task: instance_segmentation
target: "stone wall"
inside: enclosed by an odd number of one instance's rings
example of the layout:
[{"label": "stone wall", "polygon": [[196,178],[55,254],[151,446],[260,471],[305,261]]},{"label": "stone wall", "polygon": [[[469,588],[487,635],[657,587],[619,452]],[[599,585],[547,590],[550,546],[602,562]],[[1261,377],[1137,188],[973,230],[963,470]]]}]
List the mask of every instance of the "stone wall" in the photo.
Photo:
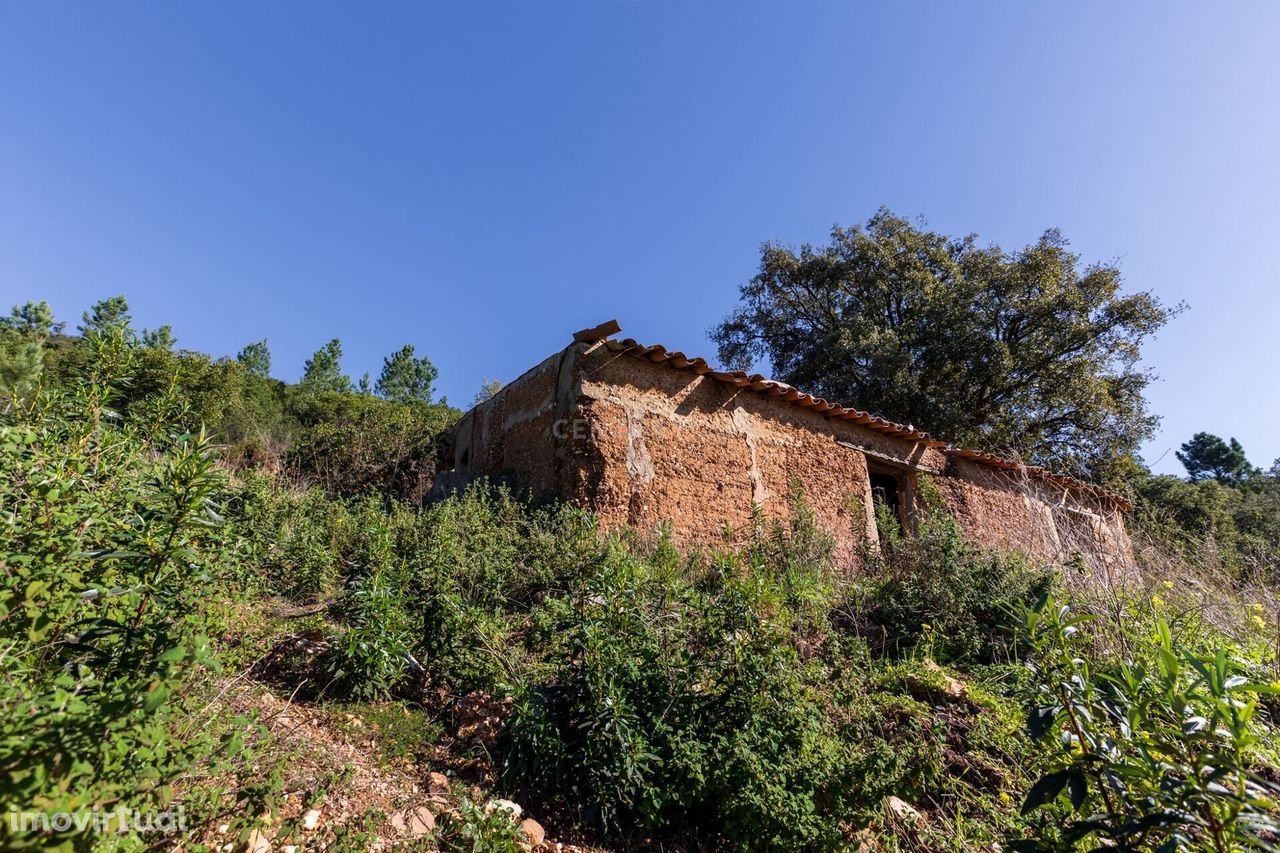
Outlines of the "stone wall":
[{"label": "stone wall", "polygon": [[853,567],[866,542],[877,540],[867,471],[873,469],[903,478],[909,510],[917,497],[920,474],[929,474],[945,504],[971,538],[986,544],[1018,549],[1039,560],[1066,559],[1078,551],[1091,566],[1113,573],[1133,563],[1121,512],[1105,500],[946,454],[935,446],[892,436],[700,375],[612,351],[600,344],[577,343],[543,362],[464,417],[454,430],[451,456],[437,485],[437,494],[481,475],[508,482],[540,499],[565,498],[597,513],[604,528],[669,526],[678,542],[712,544],[745,532],[757,505],[767,518],[786,518],[792,487],[798,487],[823,527],[836,537],[840,559]]}]

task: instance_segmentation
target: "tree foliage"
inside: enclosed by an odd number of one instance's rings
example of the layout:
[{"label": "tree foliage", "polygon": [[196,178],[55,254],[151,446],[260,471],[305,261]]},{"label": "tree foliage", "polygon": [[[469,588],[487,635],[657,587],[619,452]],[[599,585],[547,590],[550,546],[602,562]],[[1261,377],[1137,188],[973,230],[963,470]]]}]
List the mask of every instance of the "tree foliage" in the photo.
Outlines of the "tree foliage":
[{"label": "tree foliage", "polygon": [[1184,443],[1176,454],[1189,473],[1186,479],[1170,475],[1143,474],[1133,479],[1134,490],[1141,499],[1141,511],[1130,518],[1130,523],[1181,551],[1195,551],[1211,545],[1229,567],[1237,570],[1274,563],[1280,551],[1280,460],[1266,472],[1250,465],[1239,442],[1200,432]]},{"label": "tree foliage", "polygon": [[317,351],[305,363],[304,372],[300,386],[309,391],[349,392],[352,387],[351,379],[341,371],[342,346],[339,338],[334,338]]},{"label": "tree foliage", "polygon": [[475,395],[472,402],[473,407],[493,398],[506,385],[501,379],[489,379],[487,378],[482,380],[481,386]]},{"label": "tree foliage", "polygon": [[1249,477],[1253,470],[1241,445],[1234,437],[1225,442],[1219,437],[1206,432],[1198,432],[1174,454],[1183,465],[1192,481],[1196,481],[1211,478],[1225,484],[1237,484]]},{"label": "tree foliage", "polygon": [[237,354],[236,359],[251,374],[265,378],[270,375],[271,359],[267,338],[262,340],[248,344]]},{"label": "tree foliage", "polygon": [[1138,365],[1141,345],[1179,309],[1166,309],[1151,292],[1122,295],[1118,268],[1103,264],[1083,266],[1060,233],[1051,229],[1033,244],[1013,252],[927,230],[882,209],[863,226],[834,228],[826,247],[803,246],[797,251],[772,243],[763,246],[759,273],[741,288],[739,306],[711,333],[726,365],[744,369],[765,357],[777,378],[837,401],[873,410],[895,420],[913,423],[945,439],[1085,474],[1106,475],[1119,458],[1131,456],[1157,425],[1142,396],[1152,375]]},{"label": "tree foliage", "polygon": [[13,332],[32,337],[46,337],[58,331],[60,324],[56,323],[53,311],[46,301],[40,300],[13,306],[8,317],[0,318],[0,330]]},{"label": "tree foliage", "polygon": [[90,309],[82,314],[82,325],[78,328],[82,335],[95,332],[103,333],[117,327],[126,328],[130,325],[131,317],[127,301],[124,295],[117,295],[99,301],[93,304]]},{"label": "tree foliage", "polygon": [[414,345],[408,344],[385,359],[382,371],[375,386],[378,395],[388,400],[401,403],[418,402],[431,403],[433,386],[439,372],[427,356],[415,357]]},{"label": "tree foliage", "polygon": [[16,390],[21,395],[33,387],[43,371],[46,340],[56,328],[53,312],[46,301],[29,301],[21,305],[13,306],[9,316],[0,318],[0,395]]},{"label": "tree foliage", "polygon": [[15,389],[20,395],[33,386],[43,371],[44,351],[43,342],[14,332],[2,331],[0,335],[0,395],[4,395]]},{"label": "tree foliage", "polygon": [[143,346],[165,350],[172,350],[176,344],[176,339],[173,333],[172,326],[165,324],[153,330],[144,328],[141,339]]},{"label": "tree foliage", "polygon": [[257,377],[267,378],[271,373],[271,350],[266,344],[266,337],[252,343],[247,343],[242,350],[236,353],[236,360],[240,362],[246,370]]}]

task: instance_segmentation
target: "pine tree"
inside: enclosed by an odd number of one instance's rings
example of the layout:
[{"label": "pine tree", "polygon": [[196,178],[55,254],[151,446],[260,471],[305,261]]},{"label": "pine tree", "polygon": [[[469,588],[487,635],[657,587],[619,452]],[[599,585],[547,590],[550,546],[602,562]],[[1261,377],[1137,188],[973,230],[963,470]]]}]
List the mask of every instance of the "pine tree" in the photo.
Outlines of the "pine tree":
[{"label": "pine tree", "polygon": [[6,331],[0,335],[0,397],[16,390],[21,396],[37,382],[43,370],[43,361],[44,349],[42,341],[28,338],[16,333]]},{"label": "pine tree", "polygon": [[438,375],[438,371],[427,357],[415,358],[414,346],[409,344],[385,359],[382,372],[375,386],[378,394],[385,399],[395,402],[431,402],[434,382]]},{"label": "pine tree", "polygon": [[131,322],[131,318],[126,298],[122,295],[118,295],[97,302],[87,311],[82,314],[83,322],[79,329],[82,334],[93,332],[103,332],[115,327],[128,327]]},{"label": "pine tree", "polygon": [[60,330],[60,324],[56,324],[52,308],[44,301],[29,301],[22,305],[14,305],[8,317],[0,318],[0,329],[16,332],[25,336],[36,337],[46,337]]},{"label": "pine tree", "polygon": [[271,359],[267,338],[260,341],[248,344],[237,354],[236,359],[249,373],[266,378],[270,375]]},{"label": "pine tree", "polygon": [[305,390],[316,391],[350,392],[352,386],[350,378],[341,372],[342,345],[339,339],[335,338],[328,342],[311,357],[305,364],[304,374],[300,384]]},{"label": "pine tree", "polygon": [[142,344],[147,347],[166,350],[172,350],[176,344],[176,339],[169,324],[165,324],[154,330],[144,329],[142,335]]},{"label": "pine tree", "polygon": [[53,312],[46,301],[29,301],[22,305],[14,305],[9,316],[0,318],[0,396],[15,391],[22,396],[35,385],[43,371],[43,360],[46,339],[56,330]]},{"label": "pine tree", "polygon": [[1250,476],[1252,469],[1240,443],[1233,437],[1227,443],[1217,436],[1206,432],[1198,432],[1174,454],[1186,469],[1191,480],[1197,481],[1211,478],[1228,485],[1238,484]]}]

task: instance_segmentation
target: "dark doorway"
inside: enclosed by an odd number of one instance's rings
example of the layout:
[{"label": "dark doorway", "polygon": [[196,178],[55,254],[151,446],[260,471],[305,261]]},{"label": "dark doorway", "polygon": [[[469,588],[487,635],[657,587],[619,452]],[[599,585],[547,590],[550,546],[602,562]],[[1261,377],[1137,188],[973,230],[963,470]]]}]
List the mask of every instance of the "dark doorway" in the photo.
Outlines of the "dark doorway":
[{"label": "dark doorway", "polygon": [[873,500],[877,506],[877,514],[876,521],[880,540],[883,544],[891,539],[890,532],[882,528],[882,521],[878,508],[878,504],[883,504],[888,511],[887,515],[897,523],[897,533],[901,534],[904,526],[902,484],[901,478],[893,474],[873,471],[868,474]]}]

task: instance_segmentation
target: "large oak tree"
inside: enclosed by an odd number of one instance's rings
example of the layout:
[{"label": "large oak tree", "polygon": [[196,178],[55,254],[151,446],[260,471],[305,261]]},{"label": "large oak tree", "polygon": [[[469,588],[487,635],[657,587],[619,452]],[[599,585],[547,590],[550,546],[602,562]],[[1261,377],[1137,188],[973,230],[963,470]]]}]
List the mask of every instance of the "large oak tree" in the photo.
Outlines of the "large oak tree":
[{"label": "large oak tree", "polygon": [[1180,309],[1167,309],[1151,292],[1122,293],[1119,269],[1113,264],[1083,265],[1057,230],[1047,230],[1037,242],[1016,251],[937,233],[881,208],[864,226],[833,229],[827,246],[802,245],[798,251],[771,242],[763,246],[759,273],[741,288],[739,306],[711,333],[727,366],[745,369],[767,359],[776,378],[843,404],[869,409],[895,420],[912,423],[944,439],[1084,475],[1110,479],[1154,431],[1158,420],[1147,411],[1143,393],[1153,374],[1139,365],[1140,346]]}]

